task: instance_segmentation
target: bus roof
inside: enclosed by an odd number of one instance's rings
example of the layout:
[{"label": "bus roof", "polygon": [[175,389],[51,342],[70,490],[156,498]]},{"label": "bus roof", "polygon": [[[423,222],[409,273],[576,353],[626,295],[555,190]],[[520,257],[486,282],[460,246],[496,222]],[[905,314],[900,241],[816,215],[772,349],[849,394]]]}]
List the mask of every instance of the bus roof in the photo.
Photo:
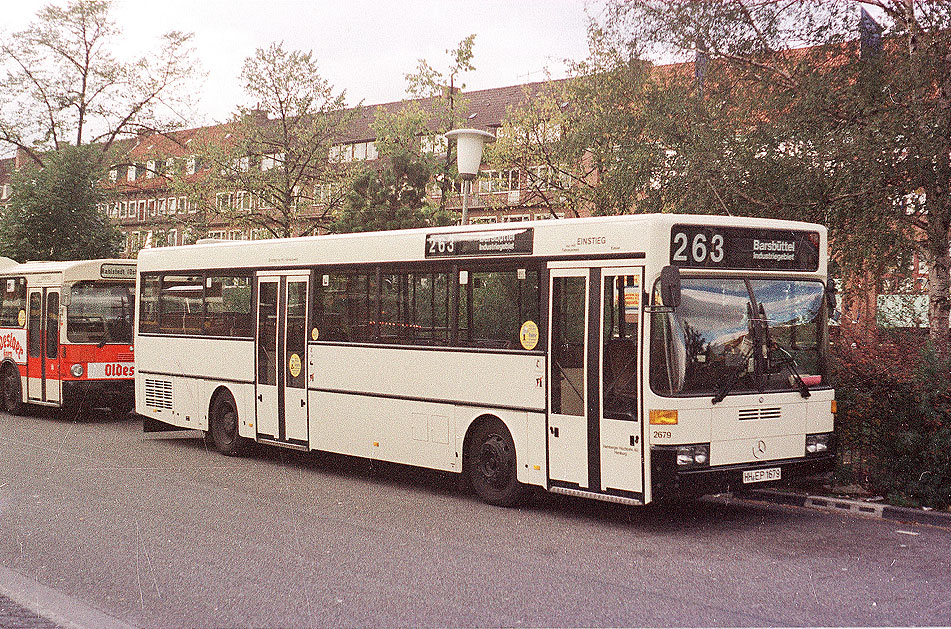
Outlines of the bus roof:
[{"label": "bus roof", "polygon": [[[491,259],[510,252],[512,257],[583,258],[592,256],[621,258],[628,254],[635,258],[667,258],[672,227],[677,224],[793,230],[818,233],[820,237],[820,270],[825,272],[827,235],[825,226],[805,222],[707,215],[663,214],[632,215],[485,224],[249,241],[221,241],[181,246],[144,249],[139,252],[139,272],[194,268],[272,268],[315,265],[430,261],[442,258]],[[454,255],[432,250],[441,241],[448,241],[453,234],[464,240],[466,234],[487,239],[500,238],[496,251],[488,253],[458,253]]]},{"label": "bus roof", "polygon": [[31,261],[4,266],[0,263],[0,275],[6,276],[17,275],[61,275],[64,281],[88,279],[134,279],[134,274],[118,276],[113,272],[118,269],[134,268],[137,263],[133,260],[112,258],[114,259],[102,259],[71,261]]}]

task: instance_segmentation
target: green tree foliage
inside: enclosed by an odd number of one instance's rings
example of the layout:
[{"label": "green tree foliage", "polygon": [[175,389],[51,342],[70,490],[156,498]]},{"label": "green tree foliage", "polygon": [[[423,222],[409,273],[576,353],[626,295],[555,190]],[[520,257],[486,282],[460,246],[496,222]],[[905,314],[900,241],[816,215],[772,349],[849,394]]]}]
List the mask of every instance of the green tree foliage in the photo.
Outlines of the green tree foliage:
[{"label": "green tree foliage", "polygon": [[[858,3],[849,0],[821,3],[611,0],[591,32],[593,59],[584,67],[604,97],[604,132],[617,149],[616,160],[644,180],[642,149],[625,143],[625,131],[644,123],[644,133],[635,136],[665,157],[664,167],[651,171],[649,188],[636,196],[636,210],[698,211],[823,221],[830,227],[834,257],[849,286],[897,270],[902,252],[913,248],[928,262],[931,334],[941,344],[948,338],[951,199],[951,5],[893,0],[874,1],[883,17],[883,32],[865,18],[862,32]],[[646,99],[609,100],[619,89],[598,80],[659,52],[686,60],[683,65],[654,69],[651,79],[662,87]]]},{"label": "green tree foliage", "polygon": [[404,104],[400,110],[392,114],[382,110],[377,112],[373,127],[377,134],[377,143],[381,156],[419,154],[419,161],[430,168],[432,177],[440,191],[438,206],[442,212],[446,212],[456,177],[455,148],[445,143],[444,133],[464,125],[469,104],[461,92],[466,86],[462,81],[465,73],[476,69],[473,65],[475,34],[471,34],[460,41],[455,49],[445,51],[452,58],[444,71],[436,70],[426,60],[420,59],[416,72],[406,74],[407,94],[416,101]]},{"label": "green tree foliage", "polygon": [[97,208],[97,203],[105,200],[94,176],[112,162],[123,160],[117,142],[143,132],[157,132],[170,129],[190,105],[187,86],[196,73],[188,34],[173,31],[163,36],[159,50],[149,56],[124,63],[113,54],[120,31],[111,18],[112,4],[105,0],[72,0],[63,7],[52,4],[41,9],[29,27],[0,40],[0,146],[15,149],[28,159],[20,161],[21,172],[13,184],[14,200],[2,229],[4,248],[12,257],[65,259],[116,254],[116,228]]},{"label": "green tree foliage", "polygon": [[96,206],[105,201],[105,195],[98,183],[103,173],[97,164],[98,152],[92,148],[64,146],[59,151],[46,155],[44,169],[29,168],[15,175],[13,185],[14,194],[0,221],[0,254],[20,261],[33,260],[77,260],[116,256],[120,248],[121,236],[115,227]]},{"label": "green tree foliage", "polygon": [[[396,110],[379,109],[374,114],[373,128],[380,161],[379,168],[364,167],[355,174],[344,202],[344,207],[331,227],[331,231],[346,232],[409,228],[452,224],[453,218],[447,207],[456,173],[454,148],[444,142],[443,134],[461,124],[467,106],[459,91],[465,86],[460,81],[462,74],[475,68],[471,62],[475,35],[470,35],[461,41],[456,50],[446,51],[453,59],[446,73],[437,70],[421,59],[416,72],[407,74],[408,94],[416,100],[404,103]],[[427,188],[434,180],[440,191],[439,201],[433,205],[427,195]]]},{"label": "green tree foliage", "polygon": [[406,154],[397,154],[388,158],[386,166],[379,170],[367,168],[354,177],[344,202],[344,207],[331,227],[332,232],[341,233],[413,228],[451,223],[451,217],[428,204],[427,189],[432,173],[425,163]]},{"label": "green tree foliage", "polygon": [[886,342],[873,347],[852,347],[850,342],[840,343],[835,352],[834,373],[838,406],[836,429],[840,439],[841,463],[836,473],[841,484],[859,484],[886,497],[895,504],[907,504],[946,508],[951,504],[951,427],[948,422],[951,411],[951,361],[947,352],[939,351],[916,335],[888,332],[884,334]]},{"label": "green tree foliage", "polygon": [[105,161],[114,141],[144,131],[162,131],[171,128],[191,103],[185,88],[197,72],[190,45],[191,35],[175,32],[166,33],[157,52],[128,62],[121,61],[113,54],[120,31],[109,15],[113,5],[107,0],[72,0],[62,7],[51,4],[41,9],[29,27],[0,41],[0,63],[5,71],[0,81],[0,142],[22,150],[37,164],[43,164],[45,153],[58,150],[65,142],[77,146],[87,143],[97,143],[103,149],[95,159]]},{"label": "green tree foliage", "polygon": [[350,172],[347,165],[330,158],[331,149],[359,111],[346,108],[344,92],[335,94],[332,86],[320,74],[312,52],[286,51],[280,43],[274,43],[245,60],[241,76],[246,93],[256,105],[254,109],[240,107],[218,133],[209,133],[191,146],[204,168],[197,177],[177,177],[173,186],[188,196],[204,216],[219,216],[229,224],[267,229],[274,237],[288,237],[312,233],[316,226],[327,226],[334,212],[341,207]]}]

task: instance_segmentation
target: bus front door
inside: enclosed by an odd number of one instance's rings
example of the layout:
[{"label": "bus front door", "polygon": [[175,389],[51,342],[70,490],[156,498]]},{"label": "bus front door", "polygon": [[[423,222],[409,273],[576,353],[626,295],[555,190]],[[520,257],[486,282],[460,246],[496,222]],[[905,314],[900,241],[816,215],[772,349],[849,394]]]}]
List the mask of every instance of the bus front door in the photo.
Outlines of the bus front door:
[{"label": "bus front door", "polygon": [[60,295],[58,289],[39,288],[30,290],[28,308],[28,360],[27,397],[30,402],[57,404],[61,402],[59,326]]},{"label": "bus front door", "polygon": [[549,348],[551,353],[549,380],[550,409],[548,427],[549,481],[553,487],[612,496],[636,502],[643,500],[643,426],[639,401],[641,308],[643,270],[639,267],[599,268],[553,268],[550,272]]},{"label": "bus front door", "polygon": [[306,353],[307,303],[309,277],[305,275],[272,275],[260,274],[258,278],[256,357],[256,427],[258,438],[304,448],[308,447],[307,361]]}]

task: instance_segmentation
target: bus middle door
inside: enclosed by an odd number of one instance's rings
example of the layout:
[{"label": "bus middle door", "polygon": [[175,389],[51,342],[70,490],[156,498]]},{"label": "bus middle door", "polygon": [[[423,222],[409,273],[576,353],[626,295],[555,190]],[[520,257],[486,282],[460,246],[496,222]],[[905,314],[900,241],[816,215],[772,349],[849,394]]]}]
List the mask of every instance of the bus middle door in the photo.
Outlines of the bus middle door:
[{"label": "bus middle door", "polygon": [[256,358],[256,428],[259,439],[278,442],[303,449],[308,447],[307,361],[306,356],[307,303],[309,276],[298,274],[258,274]]},{"label": "bus middle door", "polygon": [[34,402],[57,404],[61,402],[59,323],[60,297],[59,289],[43,288],[29,290],[28,315],[28,364],[27,393],[29,401]]}]

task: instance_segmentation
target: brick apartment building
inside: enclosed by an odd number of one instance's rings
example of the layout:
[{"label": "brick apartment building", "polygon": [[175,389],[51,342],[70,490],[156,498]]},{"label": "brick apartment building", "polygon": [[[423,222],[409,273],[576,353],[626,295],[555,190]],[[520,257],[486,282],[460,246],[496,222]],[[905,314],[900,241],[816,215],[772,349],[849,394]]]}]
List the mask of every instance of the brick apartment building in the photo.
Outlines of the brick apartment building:
[{"label": "brick apartment building", "polygon": [[[143,245],[159,246],[187,244],[201,237],[228,239],[254,239],[271,237],[267,229],[242,227],[225,223],[214,213],[198,232],[194,215],[201,210],[185,196],[175,192],[165,174],[194,175],[203,168],[190,148],[198,142],[218,138],[225,142],[228,136],[222,124],[173,132],[169,134],[144,134],[118,144],[116,163],[109,171],[104,184],[114,191],[113,199],[104,210],[117,224],[125,237],[123,256],[134,257]],[[489,223],[564,217],[564,207],[554,207],[538,182],[552,180],[546,166],[535,167],[532,172],[490,169],[483,164],[481,176],[474,186],[469,201],[470,223]],[[520,105],[541,83],[463,92],[467,105],[467,126],[495,133],[501,126],[508,109]],[[391,114],[406,105],[404,101],[361,107],[342,136],[331,146],[330,159],[341,162],[375,161],[379,159],[372,124],[379,109]],[[327,184],[315,182],[311,201],[300,212],[302,218],[313,218],[325,214],[324,200],[328,198]],[[10,199],[10,176],[19,167],[21,156],[0,160],[0,204]],[[230,207],[250,209],[253,201],[248,193],[221,191],[215,203],[228,203]],[[424,138],[422,149],[437,153],[445,151],[444,138]],[[449,209],[461,208],[461,195],[455,194],[449,198]],[[273,168],[274,162],[266,158],[256,168]],[[440,193],[436,186],[431,187],[431,198],[436,201]]]}]

